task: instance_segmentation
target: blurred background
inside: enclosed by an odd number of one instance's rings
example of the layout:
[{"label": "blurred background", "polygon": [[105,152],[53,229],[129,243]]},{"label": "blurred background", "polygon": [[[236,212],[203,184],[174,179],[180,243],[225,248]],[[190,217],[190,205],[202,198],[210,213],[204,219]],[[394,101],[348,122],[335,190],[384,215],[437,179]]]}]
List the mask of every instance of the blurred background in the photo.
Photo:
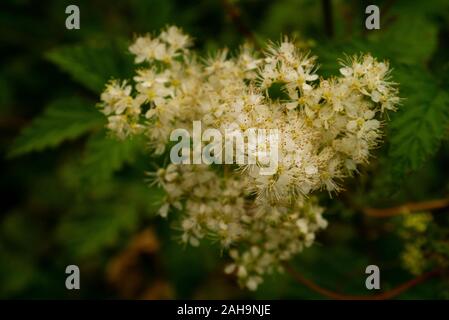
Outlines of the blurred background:
[{"label": "blurred background", "polygon": [[[94,0],[59,1],[2,0],[0,6],[0,126],[1,130],[0,299],[24,298],[41,299],[49,298],[198,299],[264,298],[271,299],[319,299],[328,297],[301,280],[306,279],[321,287],[345,294],[373,294],[365,289],[365,267],[371,263],[380,267],[383,293],[414,278],[416,283],[395,298],[449,298],[449,212],[447,199],[449,188],[449,95],[449,3],[444,0],[415,1],[295,0],[264,1],[260,0],[140,0],[118,1]],[[338,60],[346,54],[369,52],[381,59],[388,59],[394,69],[393,80],[399,83],[403,105],[398,113],[391,114],[383,147],[376,151],[371,163],[358,177],[346,181],[346,191],[331,198],[323,194],[321,204],[327,207],[328,229],[320,234],[316,243],[292,261],[290,266],[300,278],[284,273],[267,276],[263,285],[255,293],[239,288],[234,278],[223,273],[227,258],[214,243],[204,243],[197,248],[181,246],[172,222],[155,215],[164,193],[145,181],[145,172],[155,170],[160,160],[147,153],[141,141],[119,143],[107,137],[104,130],[105,119],[95,108],[104,85],[112,77],[129,78],[133,71],[132,58],[126,50],[135,35],[156,32],[168,24],[178,25],[194,37],[196,49],[205,54],[225,46],[234,50],[246,40],[261,45],[268,39],[276,41],[283,35],[295,36],[305,48],[318,56],[321,75],[327,76],[338,73]],[[381,15],[380,30],[365,30],[365,8],[370,4],[379,5]],[[81,290],[65,289],[65,267],[72,264],[79,266],[81,273]],[[81,11],[81,30],[67,30],[65,8],[75,3]]]}]

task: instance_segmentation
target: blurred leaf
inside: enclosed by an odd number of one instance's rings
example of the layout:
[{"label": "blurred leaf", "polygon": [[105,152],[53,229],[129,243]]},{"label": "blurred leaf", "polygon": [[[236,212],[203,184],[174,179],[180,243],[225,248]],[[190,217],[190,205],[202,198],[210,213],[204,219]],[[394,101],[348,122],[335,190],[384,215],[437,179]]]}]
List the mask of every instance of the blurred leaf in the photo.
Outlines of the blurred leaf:
[{"label": "blurred leaf", "polygon": [[34,261],[29,259],[23,252],[13,252],[5,250],[1,245],[0,248],[0,280],[1,284],[0,289],[0,297],[10,298],[24,289],[29,286],[35,276],[37,270],[36,270]]},{"label": "blurred leaf", "polygon": [[421,16],[415,17],[401,16],[396,19],[387,27],[368,33],[368,37],[354,37],[349,40],[337,41],[320,43],[317,47],[313,48],[313,52],[318,54],[320,66],[320,71],[324,76],[339,75],[338,71],[339,67],[338,60],[342,58],[346,55],[353,56],[361,53],[370,54],[380,60],[384,59],[390,62],[393,69],[401,63],[418,64],[424,65],[432,56],[438,46],[438,29],[435,23]]},{"label": "blurred leaf", "polygon": [[385,30],[379,32],[373,33],[374,37],[371,45],[373,47],[371,51],[377,56],[382,56],[390,60],[407,63],[421,62],[426,62],[431,56],[437,47],[438,35],[438,30],[435,24],[421,16],[409,16],[401,15]]},{"label": "blurred leaf", "polygon": [[396,13],[396,14],[411,18],[415,16],[422,16],[430,14],[447,14],[447,9],[449,9],[449,3],[445,0],[437,0],[417,1],[401,0],[397,0],[392,8],[392,12]]},{"label": "blurred leaf", "polygon": [[121,41],[101,41],[93,43],[67,46],[54,49],[46,54],[46,57],[52,62],[57,65],[64,71],[71,75],[74,79],[87,88],[96,93],[100,93],[104,87],[106,82],[112,78],[128,78],[132,75],[133,63],[131,55],[127,53],[127,49],[125,43]]},{"label": "blurred leaf", "polygon": [[110,247],[117,246],[120,244],[120,237],[127,234],[136,228],[138,221],[138,215],[135,206],[113,202],[98,204],[93,207],[84,207],[85,211],[81,211],[70,214],[64,219],[58,227],[57,236],[60,241],[69,253],[71,255],[78,258],[87,258],[92,257],[98,254],[103,250]]},{"label": "blurred leaf", "polygon": [[42,240],[46,240],[42,233],[40,228],[36,228],[34,221],[30,221],[30,217],[18,211],[11,211],[5,216],[0,226],[0,297],[9,297],[19,293],[28,287],[35,279],[37,272],[36,268],[33,267],[41,250],[42,243],[36,244],[30,251],[30,244],[34,243],[37,239]]},{"label": "blurred leaf", "polygon": [[[279,0],[277,1],[273,1],[263,17],[263,22],[260,27],[261,33],[271,40],[277,40],[281,34],[290,34],[298,31],[302,32],[311,30],[315,32],[321,28],[322,11],[321,4],[316,1],[312,0],[293,1],[289,0]],[[298,19],[298,13],[301,13],[301,17]]]},{"label": "blurred leaf", "polygon": [[56,100],[45,109],[43,114],[34,119],[30,126],[26,127],[21,134],[15,141],[9,152],[9,156],[16,156],[35,151],[39,151],[50,147],[54,147],[66,140],[77,138],[93,128],[101,126],[104,121],[104,117],[90,104],[78,98]]}]

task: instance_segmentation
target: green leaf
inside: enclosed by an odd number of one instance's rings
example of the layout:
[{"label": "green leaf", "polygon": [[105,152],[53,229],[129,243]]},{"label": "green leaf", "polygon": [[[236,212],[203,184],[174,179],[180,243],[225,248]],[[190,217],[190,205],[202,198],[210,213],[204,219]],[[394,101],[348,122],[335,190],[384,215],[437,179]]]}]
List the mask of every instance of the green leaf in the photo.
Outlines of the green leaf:
[{"label": "green leaf", "polygon": [[124,42],[118,41],[112,41],[108,42],[100,41],[93,43],[67,46],[54,49],[46,54],[46,57],[52,62],[57,65],[64,71],[71,75],[74,80],[96,93],[100,93],[103,89],[106,82],[112,78],[128,78],[132,76],[133,64],[132,56],[127,53],[127,48]]},{"label": "green leaf", "polygon": [[124,165],[133,161],[137,155],[143,148],[140,140],[135,139],[119,140],[113,137],[109,137],[104,131],[90,138],[87,144],[82,169],[81,167],[82,174],[89,182],[94,183],[104,182],[112,177],[113,173],[120,169]]},{"label": "green leaf", "polygon": [[433,77],[424,70],[412,65],[408,67],[403,67],[395,71],[395,80],[401,83],[401,96],[405,97],[404,102],[399,111],[393,118],[391,124],[389,155],[388,161],[392,166],[394,173],[400,176],[420,168],[426,159],[433,155],[438,150],[440,143],[447,131],[449,124],[449,95],[439,85]]},{"label": "green leaf", "polygon": [[45,110],[43,114],[34,119],[30,126],[26,127],[13,144],[8,155],[11,157],[28,153],[32,151],[39,151],[50,147],[54,147],[66,140],[77,138],[92,129],[101,126],[104,122],[104,117],[95,109],[93,105],[78,98],[55,100]]}]

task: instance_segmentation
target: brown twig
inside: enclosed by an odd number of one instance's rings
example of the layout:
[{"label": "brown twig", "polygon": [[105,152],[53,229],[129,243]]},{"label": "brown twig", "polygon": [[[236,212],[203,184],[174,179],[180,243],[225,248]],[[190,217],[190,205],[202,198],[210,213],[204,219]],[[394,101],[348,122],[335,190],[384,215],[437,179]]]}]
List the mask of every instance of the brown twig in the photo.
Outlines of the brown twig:
[{"label": "brown twig", "polygon": [[436,269],[432,271],[425,273],[402,284],[394,288],[384,292],[378,294],[372,295],[348,295],[336,292],[322,287],[310,280],[301,275],[300,273],[287,264],[284,265],[285,270],[298,282],[304,285],[313,291],[318,293],[326,297],[331,299],[342,300],[385,300],[394,298],[411,288],[427,280],[432,277],[442,274],[442,269]]},{"label": "brown twig", "polygon": [[240,9],[228,0],[222,0],[222,3],[223,7],[230,19],[236,27],[239,32],[246,38],[252,42],[255,43],[255,38],[253,33],[250,28],[247,27],[247,26],[241,18],[241,14]]},{"label": "brown twig", "polygon": [[449,199],[437,199],[423,202],[409,203],[394,207],[381,209],[379,208],[363,208],[362,210],[365,215],[372,217],[382,218],[386,217],[390,217],[413,212],[427,211],[449,207]]}]

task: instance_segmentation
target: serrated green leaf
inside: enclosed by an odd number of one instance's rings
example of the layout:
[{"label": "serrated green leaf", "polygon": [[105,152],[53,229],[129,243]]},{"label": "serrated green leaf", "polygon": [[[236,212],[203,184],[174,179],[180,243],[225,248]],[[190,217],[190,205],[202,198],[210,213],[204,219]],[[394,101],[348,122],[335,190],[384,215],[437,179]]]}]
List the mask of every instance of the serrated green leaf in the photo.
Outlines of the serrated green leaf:
[{"label": "serrated green leaf", "polygon": [[132,56],[126,53],[127,49],[125,43],[117,41],[107,42],[94,42],[96,43],[82,44],[62,47],[54,49],[46,54],[46,57],[52,62],[57,65],[64,71],[71,75],[74,80],[96,93],[100,93],[103,89],[106,82],[112,78],[128,78],[132,75],[133,63]]},{"label": "serrated green leaf", "polygon": [[11,157],[28,153],[32,151],[39,151],[47,148],[54,147],[66,140],[77,138],[88,131],[96,127],[100,127],[104,122],[104,117],[89,103],[77,98],[55,100],[45,110],[43,114],[34,119],[30,126],[26,127],[13,144],[8,155]]},{"label": "serrated green leaf", "polygon": [[414,171],[421,167],[425,160],[431,156],[437,151],[442,139],[447,132],[449,124],[449,95],[441,88],[433,77],[424,70],[413,66],[401,68],[395,72],[397,81],[401,83],[401,96],[405,97],[404,102],[399,111],[393,118],[391,124],[389,156],[388,162],[392,165],[393,171],[401,176],[410,171]]},{"label": "serrated green leaf", "polygon": [[112,177],[113,173],[120,169],[124,164],[132,162],[142,148],[140,141],[136,139],[130,139],[121,141],[113,137],[109,137],[105,132],[101,132],[90,139],[87,144],[85,153],[85,157],[83,161],[82,174],[89,182],[94,183],[104,182],[105,181]]}]

